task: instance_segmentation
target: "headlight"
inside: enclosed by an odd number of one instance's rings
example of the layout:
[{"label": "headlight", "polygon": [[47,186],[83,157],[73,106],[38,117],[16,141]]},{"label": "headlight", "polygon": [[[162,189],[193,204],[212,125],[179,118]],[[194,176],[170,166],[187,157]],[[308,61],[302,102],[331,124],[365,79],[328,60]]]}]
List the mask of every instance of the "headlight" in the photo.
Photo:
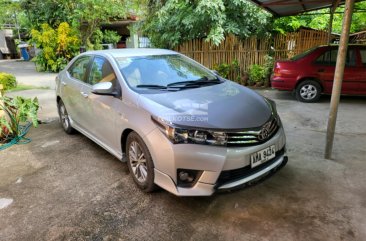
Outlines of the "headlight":
[{"label": "headlight", "polygon": [[273,116],[277,116],[278,115],[277,112],[276,104],[273,100],[266,98],[265,99],[271,109],[272,113]]},{"label": "headlight", "polygon": [[276,104],[273,100],[266,98],[265,99],[271,109],[272,113],[272,115],[276,120],[279,126],[282,126],[282,123],[280,117],[277,112]]},{"label": "headlight", "polygon": [[151,118],[152,120],[173,144],[181,144],[185,143],[198,144],[215,145],[226,146],[227,142],[227,137],[226,133],[222,132],[213,131],[207,130],[201,130],[193,128],[187,127],[182,127],[176,126],[172,123],[164,120],[158,117],[152,117]]}]

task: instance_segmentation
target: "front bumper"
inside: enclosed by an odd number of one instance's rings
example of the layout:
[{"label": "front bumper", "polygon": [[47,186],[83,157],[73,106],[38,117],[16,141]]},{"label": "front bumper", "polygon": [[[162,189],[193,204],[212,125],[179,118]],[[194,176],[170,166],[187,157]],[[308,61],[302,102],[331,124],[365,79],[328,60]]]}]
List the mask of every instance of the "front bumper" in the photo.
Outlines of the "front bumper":
[{"label": "front bumper", "polygon": [[[225,147],[190,144],[180,144],[174,145],[157,129],[145,137],[145,139],[153,159],[155,167],[155,183],[161,187],[174,194],[180,196],[208,196],[217,191],[234,189],[251,184],[266,177],[282,168],[287,162],[285,146],[286,140],[282,126],[271,139],[260,145],[244,147]],[[275,144],[276,156],[272,159],[254,168],[250,168],[250,155],[265,148]],[[201,174],[192,187],[184,187],[177,185],[177,169],[183,169],[200,170]]]}]

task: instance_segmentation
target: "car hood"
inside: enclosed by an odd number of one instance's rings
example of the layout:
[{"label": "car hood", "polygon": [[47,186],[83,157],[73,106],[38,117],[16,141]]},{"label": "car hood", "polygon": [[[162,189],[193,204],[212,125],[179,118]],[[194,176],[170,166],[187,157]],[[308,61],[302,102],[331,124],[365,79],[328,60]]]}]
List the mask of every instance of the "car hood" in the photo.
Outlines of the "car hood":
[{"label": "car hood", "polygon": [[177,125],[193,127],[225,130],[230,129],[240,129],[258,127],[263,125],[270,118],[272,111],[270,104],[266,101],[264,97],[249,89],[233,82],[229,81],[223,83],[211,86],[189,89],[178,91],[174,91],[155,94],[144,94],[140,95],[139,105],[146,110],[153,116],[159,117],[165,120],[173,123]]}]

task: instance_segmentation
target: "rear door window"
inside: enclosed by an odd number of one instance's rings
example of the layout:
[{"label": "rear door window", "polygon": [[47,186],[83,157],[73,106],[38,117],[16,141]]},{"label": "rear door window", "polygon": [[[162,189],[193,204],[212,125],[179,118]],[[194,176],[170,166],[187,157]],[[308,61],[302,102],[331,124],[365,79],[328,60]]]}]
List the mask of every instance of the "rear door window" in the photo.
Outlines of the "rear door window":
[{"label": "rear door window", "polygon": [[74,78],[84,82],[88,81],[87,80],[87,71],[88,67],[91,57],[89,56],[82,56],[74,62],[72,66],[68,69],[68,73]]},{"label": "rear door window", "polygon": [[[336,64],[338,52],[338,49],[333,49],[327,51],[318,57],[315,61],[316,64],[332,66],[335,66]],[[356,51],[353,49],[349,49],[347,52],[346,61],[346,65],[349,66],[356,66]]]},{"label": "rear door window", "polygon": [[338,50],[336,49],[332,49],[334,50],[329,50],[324,53],[317,58],[315,62],[316,64],[327,65],[335,65],[337,57]]}]

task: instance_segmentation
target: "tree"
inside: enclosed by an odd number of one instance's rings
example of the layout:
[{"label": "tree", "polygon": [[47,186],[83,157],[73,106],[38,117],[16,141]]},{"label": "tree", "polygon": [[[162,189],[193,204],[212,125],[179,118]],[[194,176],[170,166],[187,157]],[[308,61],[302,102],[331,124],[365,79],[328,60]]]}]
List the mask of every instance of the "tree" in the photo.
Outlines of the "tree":
[{"label": "tree", "polygon": [[[135,6],[124,0],[81,0],[77,1],[71,0],[22,0],[21,4],[23,11],[27,14],[30,28],[40,30],[43,24],[46,23],[52,28],[57,28],[62,22],[66,22],[80,30],[81,45],[92,47],[91,39],[94,34],[98,34],[97,30],[99,30],[102,23],[107,23],[113,19],[126,18],[130,6]],[[138,0],[130,2],[134,3]]]},{"label": "tree", "polygon": [[[299,27],[303,26],[312,28],[320,30],[327,30],[329,23],[329,9],[323,9],[296,16],[292,16],[279,18],[275,20],[274,25],[274,30],[281,33],[288,32],[296,31]],[[351,32],[356,32],[361,31],[366,29],[366,12],[357,12],[357,10],[366,10],[366,2],[360,2],[355,4],[355,13],[354,11],[351,27]],[[342,29],[342,26],[344,7],[342,6],[336,9],[333,21],[333,32],[340,33]]]},{"label": "tree", "polygon": [[65,67],[69,60],[70,60],[78,53],[80,45],[77,35],[76,31],[65,22],[64,22],[59,25],[57,29],[54,29],[46,23],[42,24],[40,31],[33,29],[31,32],[32,38],[30,41],[35,44],[39,48],[43,50],[36,56],[34,60],[36,63],[38,70],[43,71],[48,71],[57,72]]},{"label": "tree", "polygon": [[0,0],[0,7],[1,11],[0,18],[0,28],[1,28],[3,24],[14,24],[15,26],[15,22],[14,13],[18,10],[19,6],[20,5],[16,2],[14,2],[7,0]]},{"label": "tree", "polygon": [[21,0],[20,4],[22,9],[25,13],[28,19],[27,27],[30,29],[41,29],[41,25],[45,23],[49,25],[52,28],[57,28],[62,22],[66,22],[71,23],[73,16],[73,11],[75,10],[77,3],[76,1],[66,0]]},{"label": "tree", "polygon": [[164,1],[152,0],[147,3],[150,10],[144,22],[137,28],[149,37],[154,46],[171,48],[187,40],[197,38],[205,38],[217,45],[224,39],[226,34],[234,34],[242,38],[252,35],[262,35],[266,33],[271,21],[271,15],[248,1],[244,0],[213,0],[209,1],[205,0],[188,1],[184,0],[168,0]]},{"label": "tree", "polygon": [[79,0],[76,9],[74,10],[73,23],[79,27],[81,34],[81,43],[86,46],[91,44],[90,40],[97,29],[99,31],[101,23],[106,23],[113,19],[125,18],[127,15],[127,6],[123,0]]}]

